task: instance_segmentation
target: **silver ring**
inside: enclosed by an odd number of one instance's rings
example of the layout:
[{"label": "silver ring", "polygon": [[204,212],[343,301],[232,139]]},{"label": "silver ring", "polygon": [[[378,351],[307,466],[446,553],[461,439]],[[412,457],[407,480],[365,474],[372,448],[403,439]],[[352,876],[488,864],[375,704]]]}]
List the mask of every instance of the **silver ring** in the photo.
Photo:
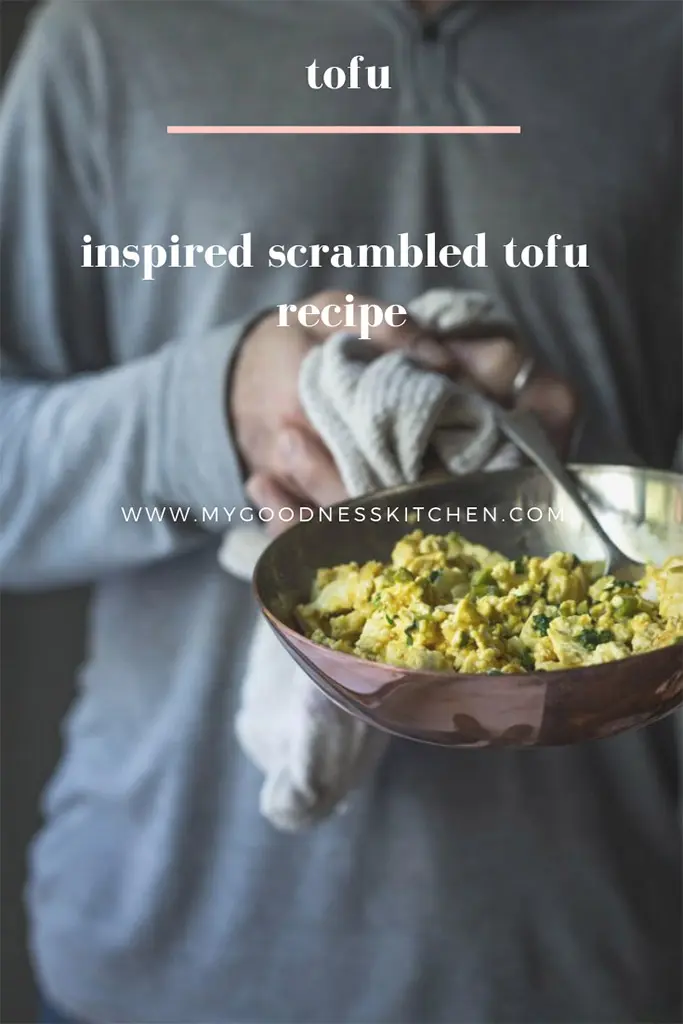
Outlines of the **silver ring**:
[{"label": "silver ring", "polygon": [[514,377],[512,384],[512,398],[517,399],[527,386],[534,372],[536,365],[536,361],[533,357],[529,356],[524,361]]}]

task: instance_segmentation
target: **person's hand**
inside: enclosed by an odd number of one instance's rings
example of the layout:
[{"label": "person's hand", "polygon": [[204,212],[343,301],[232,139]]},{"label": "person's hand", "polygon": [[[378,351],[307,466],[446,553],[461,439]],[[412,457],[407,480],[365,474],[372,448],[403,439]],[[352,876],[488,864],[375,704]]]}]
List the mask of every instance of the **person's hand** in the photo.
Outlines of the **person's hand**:
[{"label": "person's hand", "polygon": [[[322,342],[335,331],[326,328],[306,329],[300,326],[278,327],[275,313],[261,320],[244,340],[233,371],[229,411],[237,446],[248,472],[247,493],[256,506],[277,509],[312,505],[327,506],[348,497],[331,455],[304,416],[297,393],[300,365],[311,347]],[[511,401],[513,382],[526,357],[521,347],[509,339],[499,337],[470,340],[434,340],[411,319],[403,327],[391,328],[384,324],[373,332],[371,342],[383,350],[403,348],[420,364],[455,377],[467,378],[479,391],[508,405]],[[535,412],[561,451],[567,446],[576,412],[576,401],[570,388],[555,376],[538,371],[532,377],[514,404]],[[344,303],[344,293],[326,292],[307,300],[320,307],[329,303]],[[274,533],[287,527],[276,517],[269,528]],[[357,304],[375,300],[357,298]]]},{"label": "person's hand", "polygon": [[[287,490],[290,503],[293,495],[317,505],[327,505],[343,499],[345,492],[333,460],[307,420],[299,402],[298,385],[301,363],[310,349],[338,330],[322,327],[307,330],[298,323],[285,327],[278,326],[275,312],[258,322],[242,343],[233,371],[230,399],[230,413],[234,437],[241,457],[249,473],[248,491],[252,499],[264,504],[260,499],[267,492]],[[409,320],[404,326],[392,328],[385,324],[373,330],[372,343],[383,349],[402,348],[423,365],[446,372],[452,359],[435,340],[428,338],[415,322]],[[344,304],[345,292],[324,292],[305,300],[320,308],[328,304]],[[373,300],[357,297],[355,307]]]}]

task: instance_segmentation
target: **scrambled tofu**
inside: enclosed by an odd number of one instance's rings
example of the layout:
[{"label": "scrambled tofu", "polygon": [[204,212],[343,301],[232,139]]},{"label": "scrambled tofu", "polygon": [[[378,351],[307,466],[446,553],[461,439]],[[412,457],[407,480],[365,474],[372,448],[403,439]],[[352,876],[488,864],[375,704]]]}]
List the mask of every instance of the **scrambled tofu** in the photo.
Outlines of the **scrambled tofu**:
[{"label": "scrambled tofu", "polygon": [[318,570],[309,603],[297,606],[297,618],[304,633],[317,643],[370,660],[414,668],[472,673],[515,674],[543,670],[549,671],[609,662],[683,641],[683,555],[670,558],[662,567],[648,566],[643,580],[633,583],[602,575],[594,563],[583,563],[572,553],[556,552],[546,557],[521,557],[514,560],[467,541],[456,532],[439,537],[416,530],[396,543],[389,562],[352,563]]}]

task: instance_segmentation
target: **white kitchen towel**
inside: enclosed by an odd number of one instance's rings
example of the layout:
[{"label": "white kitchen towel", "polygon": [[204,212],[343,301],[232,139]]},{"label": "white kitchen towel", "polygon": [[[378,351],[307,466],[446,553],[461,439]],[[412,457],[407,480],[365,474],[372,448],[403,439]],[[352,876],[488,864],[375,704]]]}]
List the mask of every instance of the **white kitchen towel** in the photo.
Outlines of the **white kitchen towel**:
[{"label": "white kitchen towel", "polygon": [[[433,446],[445,468],[454,476],[482,469],[500,469],[519,464],[518,450],[503,442],[489,408],[476,393],[440,374],[420,368],[404,351],[382,352],[351,335],[338,334],[311,351],[302,364],[299,393],[304,412],[332,454],[350,497],[419,480],[426,451]],[[259,810],[278,829],[295,832],[345,808],[345,800],[377,762],[389,741],[387,735],[358,721],[323,695],[288,655],[264,619],[255,627],[234,728],[243,750],[264,775]],[[477,292],[439,290],[426,293],[410,306],[410,314],[434,336],[501,322],[489,297]],[[269,541],[262,526],[242,525],[229,530],[219,551],[219,561],[226,572],[250,580],[257,558]]]}]

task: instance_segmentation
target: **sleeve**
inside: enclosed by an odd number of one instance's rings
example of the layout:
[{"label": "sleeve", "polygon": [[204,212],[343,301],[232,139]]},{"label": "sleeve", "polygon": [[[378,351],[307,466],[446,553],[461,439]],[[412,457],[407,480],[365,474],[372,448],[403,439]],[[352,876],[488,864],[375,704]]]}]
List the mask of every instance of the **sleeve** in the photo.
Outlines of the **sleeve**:
[{"label": "sleeve", "polygon": [[[94,74],[96,40],[86,37],[87,25],[74,4],[66,17],[63,4],[41,12],[9,77],[0,114],[0,221],[2,378],[0,382],[0,573],[5,589],[39,588],[89,582],[105,574],[163,559],[205,542],[225,524],[224,516],[203,521],[202,508],[246,505],[240,465],[227,420],[227,388],[233,356],[252,319],[231,323],[199,338],[171,339],[154,354],[114,367],[108,356],[105,300],[95,272],[80,269],[81,238],[96,226],[100,199],[96,153],[98,89]],[[177,522],[144,510],[175,509]],[[139,512],[136,520],[125,516],[129,509]]]}]

